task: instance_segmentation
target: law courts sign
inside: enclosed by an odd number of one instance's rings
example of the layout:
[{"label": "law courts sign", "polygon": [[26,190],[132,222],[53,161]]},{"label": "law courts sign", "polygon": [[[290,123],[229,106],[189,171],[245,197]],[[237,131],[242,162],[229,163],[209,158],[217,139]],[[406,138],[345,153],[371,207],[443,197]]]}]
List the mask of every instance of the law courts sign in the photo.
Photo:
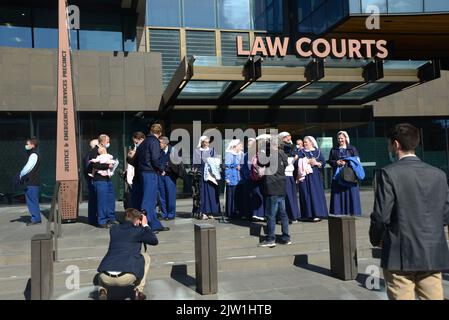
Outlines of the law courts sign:
[{"label": "law courts sign", "polygon": [[[369,58],[387,59],[389,53],[387,47],[387,40],[367,40],[345,39],[332,39],[328,40],[323,38],[319,38],[314,40],[306,37],[302,37],[295,42],[295,54],[302,58],[316,57],[319,58],[326,58],[331,56],[337,58]],[[288,37],[265,37],[257,36],[250,50],[243,49],[243,39],[241,35],[236,37],[237,47],[237,55],[242,56],[252,56],[259,55],[267,57],[276,57],[274,56],[284,57],[288,54],[288,50],[291,39]]]}]

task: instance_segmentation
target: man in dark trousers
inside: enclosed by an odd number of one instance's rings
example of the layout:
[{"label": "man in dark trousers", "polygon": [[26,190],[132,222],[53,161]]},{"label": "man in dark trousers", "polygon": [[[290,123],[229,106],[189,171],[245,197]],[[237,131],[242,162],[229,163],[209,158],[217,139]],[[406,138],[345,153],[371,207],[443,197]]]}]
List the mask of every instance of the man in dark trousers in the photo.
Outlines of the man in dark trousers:
[{"label": "man in dark trousers", "polygon": [[139,169],[138,162],[138,158],[139,149],[145,139],[145,134],[139,131],[133,133],[134,148],[129,151],[127,155],[128,170],[131,168],[128,166],[132,166],[134,173],[132,180],[131,191],[131,203],[133,208],[138,208],[140,209],[142,201],[142,185],[140,179],[140,174],[138,170]]},{"label": "man in dark trousers", "polygon": [[97,270],[99,273],[99,300],[107,300],[107,288],[117,286],[121,287],[128,286],[135,286],[135,300],[145,300],[146,296],[143,292],[150,266],[150,257],[147,252],[141,253],[142,244],[154,245],[158,245],[158,240],[148,225],[146,216],[137,210],[132,208],[128,208],[125,213],[125,220],[122,224],[113,226],[110,231],[110,241],[108,251],[106,255],[101,262]]},{"label": "man in dark trousers", "polygon": [[28,159],[26,164],[21,171],[19,175],[20,182],[25,186],[25,194],[27,206],[31,216],[31,222],[27,223],[27,226],[39,224],[41,223],[41,215],[40,211],[39,202],[40,170],[40,156],[37,151],[38,141],[36,137],[32,137],[26,141],[25,149],[28,155]]},{"label": "man in dark trousers", "polygon": [[86,181],[88,188],[88,221],[90,225],[96,225],[98,220],[97,213],[97,201],[93,182],[93,178],[88,174],[90,173],[89,168],[89,162],[92,158],[93,153],[95,159],[98,154],[98,139],[94,139],[90,141],[90,150],[86,154],[83,159],[83,170]]},{"label": "man in dark trousers", "polygon": [[[176,185],[177,178],[183,176],[183,166],[180,157],[177,156],[174,148],[170,146],[168,137],[162,136],[159,138],[161,150],[161,165],[163,172],[158,177],[159,192],[161,207],[161,214],[163,219],[168,220],[175,219],[176,213],[176,196],[177,192]],[[177,162],[173,164],[172,158]]]},{"label": "man in dark trousers", "polygon": [[162,133],[162,128],[160,124],[153,124],[150,128],[150,132],[139,147],[139,151],[137,154],[138,170],[141,177],[142,189],[142,200],[141,209],[147,213],[148,223],[154,232],[164,231],[168,231],[169,227],[164,227],[157,218],[156,208],[158,192],[158,173],[162,173],[160,158],[161,154],[160,143],[158,139]]},{"label": "man in dark trousers", "polygon": [[277,164],[273,163],[266,164],[266,168],[264,176],[262,178],[263,187],[266,198],[266,206],[265,213],[267,220],[267,225],[268,233],[265,240],[258,245],[261,247],[267,247],[271,248],[276,246],[275,238],[276,217],[279,212],[282,230],[282,239],[281,244],[288,245],[292,244],[289,233],[289,221],[286,209],[285,199],[286,197],[286,190],[285,185],[286,181],[285,170],[288,164],[288,158],[284,151],[279,148],[278,140],[272,138],[270,146],[270,151],[271,157],[277,156]]},{"label": "man in dark trousers", "polygon": [[442,283],[442,270],[449,270],[449,250],[446,240],[444,229],[444,225],[449,223],[449,190],[445,173],[440,170],[421,161],[415,154],[415,149],[420,143],[420,134],[417,128],[409,124],[398,124],[388,134],[390,157],[395,156],[395,162],[381,169],[376,178],[375,200],[373,212],[371,216],[370,238],[373,245],[382,247],[381,261],[389,299],[396,300],[416,300],[416,295],[421,299],[441,300],[444,298]]}]

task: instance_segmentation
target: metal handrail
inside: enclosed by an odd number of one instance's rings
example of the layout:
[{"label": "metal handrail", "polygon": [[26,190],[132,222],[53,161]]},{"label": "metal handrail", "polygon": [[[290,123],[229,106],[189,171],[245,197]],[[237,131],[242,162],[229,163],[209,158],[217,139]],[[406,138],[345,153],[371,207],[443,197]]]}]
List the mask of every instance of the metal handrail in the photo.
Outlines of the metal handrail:
[{"label": "metal handrail", "polygon": [[[62,235],[62,219],[59,208],[60,198],[60,191],[59,193],[60,186],[60,182],[57,181],[54,188],[49,216],[47,222],[47,235],[52,236],[54,243],[54,261],[58,261],[58,240]],[[53,228],[52,226],[53,223]]]}]

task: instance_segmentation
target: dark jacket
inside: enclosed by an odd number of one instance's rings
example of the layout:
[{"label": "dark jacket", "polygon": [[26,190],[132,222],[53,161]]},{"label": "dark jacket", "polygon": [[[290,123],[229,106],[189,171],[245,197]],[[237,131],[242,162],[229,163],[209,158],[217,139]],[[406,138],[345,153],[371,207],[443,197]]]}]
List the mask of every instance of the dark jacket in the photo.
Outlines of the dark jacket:
[{"label": "dark jacket", "polygon": [[449,250],[444,231],[444,225],[449,223],[449,190],[445,173],[442,171],[423,162],[418,157],[406,157],[382,169],[377,176],[376,182],[374,210],[371,215],[370,238],[372,245],[377,246],[383,241],[382,247],[381,266],[387,270],[398,271],[440,271],[449,269]]},{"label": "dark jacket", "polygon": [[160,160],[161,150],[159,141],[153,134],[149,134],[143,142],[138,147],[139,151],[140,152],[136,153],[138,165],[138,169],[140,173],[149,172],[159,172],[163,171],[160,166]]},{"label": "dark jacket", "polygon": [[23,177],[22,176],[22,181],[24,186],[40,186],[40,156],[38,152],[33,149],[27,153],[31,156],[31,154],[36,154],[38,159],[35,165],[31,171]]},{"label": "dark jacket", "polygon": [[[86,174],[91,173],[92,169],[101,170],[106,170],[110,169],[108,164],[94,163],[88,162],[93,159],[94,159],[99,155],[98,151],[99,147],[95,146],[89,153],[87,159],[87,166],[85,170]],[[107,176],[103,176],[101,175],[97,172],[95,172],[93,179],[95,181],[109,181],[111,177]]]},{"label": "dark jacket", "polygon": [[[331,167],[335,170],[336,166],[338,168],[337,161],[341,159],[340,154],[340,148],[338,147],[333,147],[330,152],[328,162]],[[359,156],[358,150],[352,145],[347,145],[346,152],[347,150],[347,157],[352,157]]]},{"label": "dark jacket", "polygon": [[[285,169],[288,165],[288,158],[286,154],[285,154],[283,150],[279,150],[278,155],[278,163],[277,167],[271,168],[269,162],[265,171],[265,174],[262,179],[263,187],[265,195],[270,196],[286,196],[286,190],[285,179],[286,181],[285,173]],[[270,172],[271,169],[274,172]]]},{"label": "dark jacket", "polygon": [[144,272],[144,259],[141,253],[142,242],[149,245],[158,245],[158,240],[152,231],[150,227],[136,227],[130,222],[126,222],[119,225],[114,225],[110,230],[110,241],[108,250],[106,255],[101,262],[98,268],[98,272],[113,271],[120,272],[133,273],[137,279],[142,279]]},{"label": "dark jacket", "polygon": [[133,158],[127,156],[126,160],[128,164],[132,165],[134,168],[133,185],[140,183],[140,177],[138,159],[139,156],[138,156],[140,145],[136,148],[136,151]]},{"label": "dark jacket", "polygon": [[[166,175],[170,177],[174,182],[179,178],[183,178],[185,171],[184,166],[181,159],[177,154],[177,150],[172,147],[169,144],[167,153],[164,152],[164,150],[161,150],[161,169],[166,172]],[[174,164],[171,157],[176,160]]]}]

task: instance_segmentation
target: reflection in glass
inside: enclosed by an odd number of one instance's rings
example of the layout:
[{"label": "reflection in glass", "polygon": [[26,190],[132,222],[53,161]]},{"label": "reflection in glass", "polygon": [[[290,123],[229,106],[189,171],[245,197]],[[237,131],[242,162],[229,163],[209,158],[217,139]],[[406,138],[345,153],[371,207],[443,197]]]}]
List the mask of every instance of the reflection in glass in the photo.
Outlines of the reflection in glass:
[{"label": "reflection in glass", "polygon": [[218,7],[219,23],[219,28],[226,29],[251,29],[250,0],[217,0]]},{"label": "reflection in glass", "polygon": [[216,28],[215,1],[207,0],[184,0],[184,27],[205,28]]},{"label": "reflection in glass", "polygon": [[449,1],[445,0],[425,0],[424,9],[427,12],[439,12],[444,11],[449,12]]},{"label": "reflection in glass", "polygon": [[113,51],[122,51],[122,33],[117,31],[108,31],[86,30],[79,30],[80,45],[80,49],[83,50]]},{"label": "reflection in glass", "polygon": [[390,84],[387,83],[369,83],[361,87],[351,91],[335,99],[340,100],[361,100],[367,98],[371,95],[385,88]]},{"label": "reflection in glass", "polygon": [[243,89],[239,94],[234,97],[237,99],[267,99],[274,95],[280,89],[288,83],[284,82],[255,82]]},{"label": "reflection in glass", "polygon": [[30,9],[26,8],[6,6],[0,6],[0,46],[19,47],[32,48],[31,19]]},{"label": "reflection in glass", "polygon": [[402,0],[400,1],[389,1],[388,4],[388,12],[391,13],[414,12],[423,12],[423,1],[421,0]]},{"label": "reflection in glass", "polygon": [[317,99],[328,93],[339,85],[339,83],[334,83],[316,82],[318,83],[313,83],[306,87],[296,92],[288,97],[287,96],[287,100],[300,99]]},{"label": "reflection in glass", "polygon": [[150,26],[170,26],[177,27],[181,26],[181,9],[180,0],[147,0],[147,11],[146,24]]},{"label": "reflection in glass", "polygon": [[218,99],[221,95],[226,89],[229,85],[230,82],[224,81],[190,81],[184,88],[181,93],[178,97],[181,99]]},{"label": "reflection in glass", "polygon": [[382,13],[386,13],[387,11],[387,9],[386,0],[362,0],[362,13],[371,13],[371,12],[368,7],[371,6],[377,6],[381,14]]}]

